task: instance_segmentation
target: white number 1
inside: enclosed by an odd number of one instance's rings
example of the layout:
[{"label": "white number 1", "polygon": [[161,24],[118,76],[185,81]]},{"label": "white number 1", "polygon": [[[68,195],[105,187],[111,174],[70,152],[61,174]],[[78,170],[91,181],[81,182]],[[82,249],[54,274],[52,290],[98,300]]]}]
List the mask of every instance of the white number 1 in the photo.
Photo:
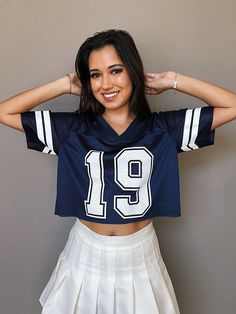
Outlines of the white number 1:
[{"label": "white number 1", "polygon": [[85,201],[86,215],[89,216],[99,218],[106,218],[106,203],[103,199],[104,195],[104,175],[103,156],[103,152],[97,151],[91,151],[85,156],[85,163],[87,167],[89,178],[90,180],[87,200]]},{"label": "white number 1", "polygon": [[[114,179],[118,186],[124,191],[130,191],[130,194],[114,195],[114,210],[123,218],[127,219],[144,216],[150,207],[152,202],[150,182],[153,166],[153,160],[154,158],[151,152],[144,147],[131,147],[129,148],[125,148],[116,155],[114,159]],[[89,216],[104,219],[106,218],[106,203],[104,200],[104,176],[103,153],[105,152],[91,150],[85,157],[85,164],[87,167],[89,178],[89,187],[87,199],[85,202],[86,214]]]}]

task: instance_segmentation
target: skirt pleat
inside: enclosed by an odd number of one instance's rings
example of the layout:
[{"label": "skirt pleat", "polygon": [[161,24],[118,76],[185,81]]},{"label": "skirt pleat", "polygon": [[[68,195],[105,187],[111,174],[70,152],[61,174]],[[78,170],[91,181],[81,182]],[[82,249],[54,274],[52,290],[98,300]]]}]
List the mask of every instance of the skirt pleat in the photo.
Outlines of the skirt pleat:
[{"label": "skirt pleat", "polygon": [[[120,272],[116,271],[115,276],[115,298],[114,309],[112,313],[117,313],[134,314],[135,312],[135,306],[134,301],[135,303],[134,292],[134,282],[133,278],[132,267],[130,272],[128,268],[122,272]],[[127,252],[127,260],[130,264],[132,263],[131,256],[131,252]]]},{"label": "skirt pleat", "polygon": [[[153,289],[155,293],[157,302],[159,304],[159,308],[164,309],[165,309],[165,313],[179,313],[174,309],[178,309],[178,305],[176,297],[173,286],[166,267],[161,254],[157,237],[156,236],[152,239],[151,243],[155,257],[153,261],[150,266],[150,273],[153,268],[152,277],[153,275],[155,279],[155,273],[160,273],[161,275],[159,281],[155,280],[151,281],[153,282]],[[168,298],[170,302],[166,302],[166,298]],[[162,282],[162,285],[159,284]],[[159,288],[162,287],[162,289]]]},{"label": "skirt pleat", "polygon": [[[109,265],[110,265],[109,270],[109,276],[106,276],[104,271],[99,272],[101,276],[100,278],[98,295],[97,304],[97,310],[96,314],[103,313],[105,314],[114,313],[115,297],[115,264],[116,250],[113,254],[105,253],[103,250],[101,256],[100,262],[103,263],[103,267],[108,267],[106,260],[110,258]],[[101,268],[102,270],[102,266],[100,266]],[[106,302],[103,301],[106,300]]]},{"label": "skirt pleat", "polygon": [[152,223],[140,230],[130,235],[122,236],[106,236],[96,233],[83,224],[77,217],[75,223],[72,228],[65,246],[58,259],[57,263],[49,280],[39,299],[42,306],[42,314],[147,314],[179,314],[179,310],[173,286],[160,252],[158,240]]},{"label": "skirt pleat", "polygon": [[[84,278],[84,279],[81,286],[80,292],[78,296],[76,306],[73,313],[96,313],[97,309],[98,292],[99,290],[100,275],[99,272],[92,272],[87,271],[83,268]],[[91,256],[87,255],[88,261],[89,266],[92,260]],[[92,255],[93,254],[93,250],[91,250]]]}]

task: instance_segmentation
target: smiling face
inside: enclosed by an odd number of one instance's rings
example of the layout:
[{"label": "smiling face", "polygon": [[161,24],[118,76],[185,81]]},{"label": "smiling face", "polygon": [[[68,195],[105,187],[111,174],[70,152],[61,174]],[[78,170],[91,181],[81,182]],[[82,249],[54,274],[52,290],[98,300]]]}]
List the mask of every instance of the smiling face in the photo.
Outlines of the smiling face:
[{"label": "smiling face", "polygon": [[121,59],[118,55],[113,45],[108,45],[100,49],[92,51],[89,57],[89,64],[90,78],[91,88],[94,96],[98,101],[98,102],[104,106],[105,110],[128,110],[130,97],[132,93],[132,83],[129,76],[127,69]]}]

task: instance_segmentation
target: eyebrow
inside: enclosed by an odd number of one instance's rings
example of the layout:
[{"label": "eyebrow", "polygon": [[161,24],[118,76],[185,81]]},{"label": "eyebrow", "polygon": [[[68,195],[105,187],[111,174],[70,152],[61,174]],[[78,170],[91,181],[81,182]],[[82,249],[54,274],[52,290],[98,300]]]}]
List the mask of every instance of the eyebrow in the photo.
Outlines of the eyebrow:
[{"label": "eyebrow", "polygon": [[[108,69],[118,66],[124,67],[124,65],[122,64],[114,64],[110,66],[109,65]],[[99,69],[93,69],[89,70],[90,72],[95,71],[99,71]]]}]

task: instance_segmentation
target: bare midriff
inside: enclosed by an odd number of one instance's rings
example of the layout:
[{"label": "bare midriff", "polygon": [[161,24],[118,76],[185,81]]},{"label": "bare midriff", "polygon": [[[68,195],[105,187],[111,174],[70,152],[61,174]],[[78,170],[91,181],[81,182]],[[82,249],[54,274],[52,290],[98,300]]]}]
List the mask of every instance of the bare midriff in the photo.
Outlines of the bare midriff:
[{"label": "bare midriff", "polygon": [[152,220],[152,219],[147,220],[139,222],[123,224],[106,224],[96,223],[80,219],[80,221],[90,229],[95,232],[99,234],[111,236],[119,236],[131,234],[136,232],[142,229],[148,225]]}]

